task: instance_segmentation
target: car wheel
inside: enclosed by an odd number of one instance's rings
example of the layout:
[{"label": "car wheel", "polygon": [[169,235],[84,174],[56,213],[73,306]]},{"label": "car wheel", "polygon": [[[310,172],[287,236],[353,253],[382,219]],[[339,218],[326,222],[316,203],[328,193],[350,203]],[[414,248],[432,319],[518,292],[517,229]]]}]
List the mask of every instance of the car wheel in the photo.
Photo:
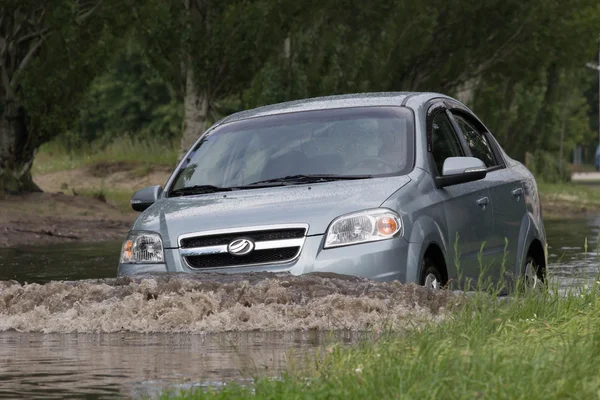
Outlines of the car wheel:
[{"label": "car wheel", "polygon": [[424,257],[422,264],[422,271],[421,285],[433,289],[441,289],[443,285],[442,275],[439,270],[435,265],[432,259],[428,257]]},{"label": "car wheel", "polygon": [[535,260],[531,255],[528,255],[525,264],[524,272],[523,277],[523,286],[526,291],[538,291],[542,289],[546,284],[544,275],[539,266]]}]

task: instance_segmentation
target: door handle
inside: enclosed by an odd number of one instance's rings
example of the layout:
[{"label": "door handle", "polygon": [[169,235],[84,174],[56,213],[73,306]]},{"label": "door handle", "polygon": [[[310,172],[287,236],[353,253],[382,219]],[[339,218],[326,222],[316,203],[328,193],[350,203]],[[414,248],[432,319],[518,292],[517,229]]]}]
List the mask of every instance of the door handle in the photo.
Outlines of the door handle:
[{"label": "door handle", "polygon": [[477,204],[483,209],[485,210],[489,202],[489,198],[488,197],[484,197],[477,200]]},{"label": "door handle", "polygon": [[522,188],[518,188],[513,190],[512,191],[513,196],[517,197],[518,200],[523,194],[523,190]]}]

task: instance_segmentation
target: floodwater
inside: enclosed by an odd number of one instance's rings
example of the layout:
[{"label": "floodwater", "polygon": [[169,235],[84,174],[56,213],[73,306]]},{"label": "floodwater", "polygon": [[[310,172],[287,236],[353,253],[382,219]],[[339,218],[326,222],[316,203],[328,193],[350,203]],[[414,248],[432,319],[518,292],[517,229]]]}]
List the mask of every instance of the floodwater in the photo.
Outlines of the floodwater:
[{"label": "floodwater", "polygon": [[244,384],[257,375],[277,376],[290,363],[302,363],[305,357],[314,356],[317,348],[333,342],[341,344],[354,342],[359,334],[350,332],[336,332],[332,339],[324,332],[306,331],[302,332],[253,332],[212,335],[123,333],[119,334],[50,334],[7,332],[0,334],[0,398],[50,399],[55,398],[157,398],[164,390],[174,391],[201,386],[218,386],[233,381]]},{"label": "floodwater", "polygon": [[55,280],[69,280],[92,279],[114,277],[116,274],[121,242],[105,242],[98,244],[62,244],[47,246],[32,246],[16,248],[0,248],[0,281],[15,280],[22,282],[46,283]]},{"label": "floodwater", "polygon": [[[0,398],[126,398],[157,397],[163,390],[221,384],[235,380],[243,383],[258,375],[277,376],[292,363],[301,363],[302,357],[311,356],[334,343],[345,345],[356,341],[364,329],[375,329],[392,315],[391,325],[410,330],[413,322],[435,322],[439,320],[446,304],[453,300],[447,295],[433,295],[421,288],[353,280],[278,276],[268,279],[261,275],[241,277],[210,276],[201,280],[182,277],[147,279],[114,278],[120,243],[104,243],[100,245],[75,244],[0,250]],[[600,221],[599,217],[578,220],[545,222],[549,245],[549,273],[563,287],[578,286],[596,278],[599,266],[597,249]]]},{"label": "floodwater", "polygon": [[600,216],[583,219],[556,221],[548,221],[544,224],[548,240],[548,259],[549,265],[548,269],[552,279],[557,281],[561,288],[576,287],[587,284],[595,280],[600,272],[600,244],[599,240],[600,234]]}]

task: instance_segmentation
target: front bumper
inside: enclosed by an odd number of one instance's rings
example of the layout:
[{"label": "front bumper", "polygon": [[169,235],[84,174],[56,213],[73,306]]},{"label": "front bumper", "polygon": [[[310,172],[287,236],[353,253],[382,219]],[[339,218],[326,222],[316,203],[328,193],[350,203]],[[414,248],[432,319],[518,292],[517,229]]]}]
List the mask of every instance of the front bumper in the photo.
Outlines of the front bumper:
[{"label": "front bumper", "polygon": [[325,272],[364,277],[380,281],[388,281],[397,280],[401,282],[415,282],[418,275],[418,258],[408,242],[402,237],[382,241],[366,243],[327,249],[323,249],[324,235],[308,236],[299,257],[292,262],[248,267],[235,267],[195,269],[189,267],[185,262],[177,249],[164,249],[166,264],[120,264],[118,268],[118,276],[131,276],[140,274],[175,273],[185,272],[190,273],[215,272],[224,273],[238,273],[262,271],[273,272],[289,272],[294,275],[299,275],[314,272]]}]

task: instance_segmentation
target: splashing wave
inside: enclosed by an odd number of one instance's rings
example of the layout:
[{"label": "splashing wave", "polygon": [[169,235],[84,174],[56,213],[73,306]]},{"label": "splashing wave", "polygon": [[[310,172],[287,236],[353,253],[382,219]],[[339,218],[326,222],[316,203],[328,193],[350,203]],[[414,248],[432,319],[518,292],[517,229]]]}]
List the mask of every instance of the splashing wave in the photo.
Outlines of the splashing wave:
[{"label": "splashing wave", "polygon": [[433,291],[417,285],[404,285],[397,282],[383,283],[347,276],[320,274],[293,276],[289,274],[251,273],[247,274],[224,274],[174,275],[75,281],[58,281],[45,284],[22,284],[12,281],[0,281],[0,331],[13,330],[25,332],[64,333],[129,332],[180,332],[199,333],[237,331],[285,331],[315,329],[322,330],[339,329],[364,330],[386,326],[393,329],[409,328],[443,319],[445,311],[460,298],[448,291]]}]

